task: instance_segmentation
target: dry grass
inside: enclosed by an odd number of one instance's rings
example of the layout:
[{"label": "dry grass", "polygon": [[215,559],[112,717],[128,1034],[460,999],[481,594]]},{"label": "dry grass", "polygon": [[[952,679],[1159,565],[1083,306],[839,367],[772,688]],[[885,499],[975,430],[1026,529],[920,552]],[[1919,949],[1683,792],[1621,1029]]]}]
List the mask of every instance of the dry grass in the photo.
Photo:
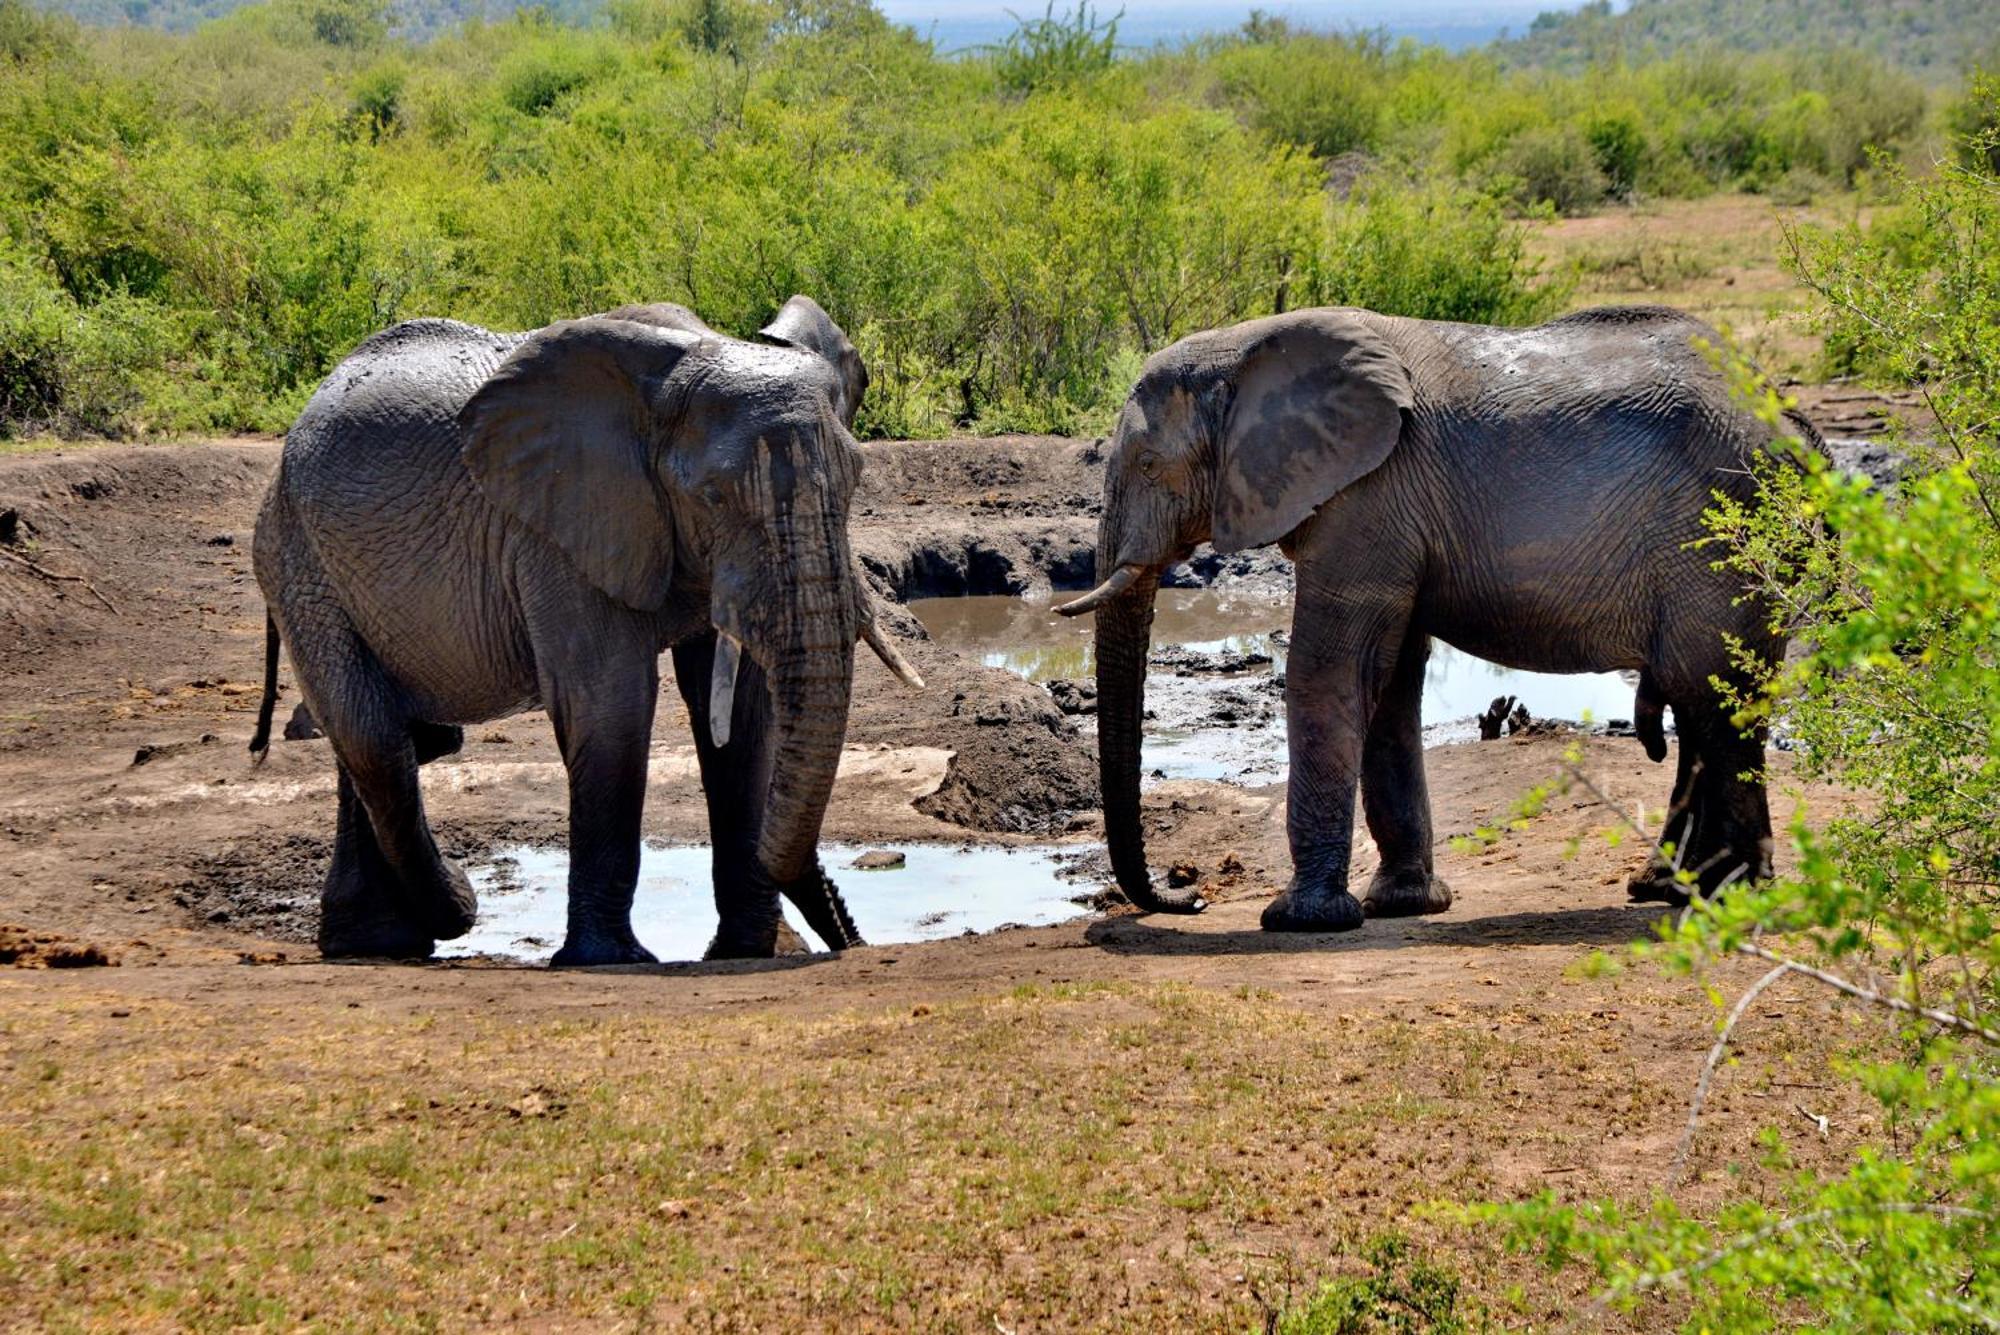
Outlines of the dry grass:
[{"label": "dry grass", "polygon": [[1248,1329],[1331,1274],[1357,1274],[1366,1240],[1387,1229],[1412,1230],[1466,1277],[1470,1305],[1505,1323],[1544,1323],[1577,1299],[1580,1277],[1551,1276],[1421,1217],[1424,1203],[1617,1181],[1606,1155],[1647,1155],[1678,1126],[1686,1090],[1646,1070],[1644,1044],[1604,1012],[1565,1014],[1441,1002],[1420,1015],[1316,1013],[1268,992],[1118,984],[1047,986],[890,1012],[656,1020],[639,1011],[589,1019],[451,1014],[387,1017],[331,1003],[239,1013],[90,994],[13,991],[0,1034],[0,1304],[16,1317],[54,1328],[509,1325],[560,1317],[610,1326],[699,1322],[721,1328],[819,1327]]},{"label": "dry grass", "polygon": [[1831,197],[1807,208],[1781,207],[1758,195],[1720,195],[1698,200],[1671,200],[1535,225],[1530,248],[1548,267],[1576,275],[1576,305],[1654,302],[1682,308],[1731,331],[1768,372],[1810,379],[1822,346],[1803,318],[1810,305],[1809,293],[1781,265],[1783,219],[1844,222],[1864,214],[1856,196]]}]

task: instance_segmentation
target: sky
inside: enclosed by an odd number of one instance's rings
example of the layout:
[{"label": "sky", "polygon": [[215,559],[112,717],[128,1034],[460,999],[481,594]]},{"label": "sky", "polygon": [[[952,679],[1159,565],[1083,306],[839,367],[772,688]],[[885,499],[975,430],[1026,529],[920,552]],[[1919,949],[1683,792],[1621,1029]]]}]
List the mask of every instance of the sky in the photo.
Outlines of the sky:
[{"label": "sky", "polygon": [[[1295,26],[1318,29],[1387,28],[1390,32],[1455,47],[1482,44],[1498,36],[1503,28],[1519,34],[1543,10],[1574,8],[1579,0],[1350,0],[1206,0],[1110,0],[1092,7],[1106,19],[1124,8],[1118,31],[1120,43],[1141,46],[1237,28],[1253,7],[1287,19]],[[1016,24],[1009,10],[1023,17],[1039,17],[1047,0],[876,0],[891,20],[914,27],[946,51],[1001,40]],[[1070,0],[1056,0],[1057,12],[1068,10]]]}]

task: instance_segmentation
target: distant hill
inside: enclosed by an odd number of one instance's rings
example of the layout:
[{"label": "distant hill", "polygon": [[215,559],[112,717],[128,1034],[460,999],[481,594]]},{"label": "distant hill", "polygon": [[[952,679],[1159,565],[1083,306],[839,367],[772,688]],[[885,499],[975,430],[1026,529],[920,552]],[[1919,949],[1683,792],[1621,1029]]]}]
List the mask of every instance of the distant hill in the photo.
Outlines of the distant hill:
[{"label": "distant hill", "polygon": [[1499,43],[1495,50],[1512,63],[1568,67],[1619,54],[1637,61],[1706,46],[1737,50],[1858,48],[1937,84],[1958,78],[1970,60],[2000,56],[2000,0],[1634,0],[1620,12],[1607,0],[1596,0],[1576,11],[1543,13],[1521,37]]}]

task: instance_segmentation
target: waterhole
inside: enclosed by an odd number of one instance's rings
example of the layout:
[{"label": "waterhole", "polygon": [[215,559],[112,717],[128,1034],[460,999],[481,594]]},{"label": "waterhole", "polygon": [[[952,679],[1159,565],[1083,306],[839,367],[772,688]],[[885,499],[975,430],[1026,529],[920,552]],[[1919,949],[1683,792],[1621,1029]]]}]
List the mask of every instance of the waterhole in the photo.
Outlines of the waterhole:
[{"label": "waterhole", "polygon": [[[1041,926],[1080,916],[1089,910],[1078,900],[1090,887],[1065,878],[1061,858],[1077,854],[1050,846],[986,847],[905,844],[872,846],[903,854],[904,866],[888,870],[859,870],[849,866],[868,846],[823,845],[820,857],[842,891],[857,927],[870,944],[896,944],[932,940],[1011,925]],[[490,860],[467,867],[479,900],[479,918],[468,936],[438,945],[439,956],[493,955],[545,963],[564,937],[568,854],[563,848],[523,847],[506,848]],[[638,938],[663,961],[700,959],[716,927],[709,848],[705,846],[643,847],[632,921]],[[790,904],[784,905],[788,922],[809,941],[816,941]]]},{"label": "waterhole", "polygon": [[[1273,675],[1284,671],[1290,604],[1216,589],[1162,589],[1156,601],[1142,766],[1148,778],[1199,778],[1254,783],[1279,781],[1286,771],[1283,695]],[[1427,746],[1476,738],[1474,720],[1499,696],[1513,696],[1537,719],[1630,720],[1634,686],[1616,673],[1548,674],[1502,667],[1436,642],[1427,665],[1422,711]],[[1094,674],[1092,621],[1059,617],[1048,605],[1005,595],[917,600],[909,604],[936,642],[1044,684],[1059,679],[1089,682]],[[1178,649],[1194,656],[1163,667],[1161,652]],[[1233,660],[1242,671],[1217,672]]]}]

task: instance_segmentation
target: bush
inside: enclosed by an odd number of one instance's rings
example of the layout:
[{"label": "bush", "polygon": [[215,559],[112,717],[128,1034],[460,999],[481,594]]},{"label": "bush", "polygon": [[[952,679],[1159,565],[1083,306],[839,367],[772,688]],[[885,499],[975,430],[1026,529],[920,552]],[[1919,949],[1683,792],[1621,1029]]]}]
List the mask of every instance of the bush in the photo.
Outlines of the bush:
[{"label": "bush", "polygon": [[1215,74],[1224,92],[1254,126],[1275,138],[1325,158],[1377,147],[1381,120],[1384,55],[1381,40],[1373,37],[1312,36],[1279,41],[1254,39],[1222,49],[1215,58]]},{"label": "bush", "polygon": [[578,92],[608,70],[611,64],[605,52],[589,39],[569,32],[550,31],[514,49],[501,64],[497,74],[501,99],[505,104],[524,115],[538,116],[555,108],[563,99]]},{"label": "bush", "polygon": [[1976,71],[1964,96],[1952,105],[1947,115],[1947,122],[1953,134],[1959,160],[1967,167],[1992,175],[2000,175],[2000,74]]},{"label": "bush", "polygon": [[79,306],[50,275],[16,247],[0,241],[0,435],[42,432],[117,434],[142,424],[137,414],[172,341],[170,323],[155,305],[121,292],[108,295],[87,310]]},{"label": "bush", "polygon": [[1566,216],[1587,213],[1603,201],[1609,186],[1605,175],[1597,165],[1597,150],[1581,131],[1566,125],[1532,128],[1516,136],[1494,161],[1489,180],[1492,192],[1522,208],[1546,207]]},{"label": "bush", "polygon": [[1087,0],[1081,0],[1073,13],[1067,10],[1058,18],[1050,0],[1042,18],[1018,21],[1016,29],[994,53],[995,70],[1002,88],[1017,94],[1064,86],[1109,71],[1115,57],[1118,16],[1100,23]]},{"label": "bush", "polygon": [[1305,304],[1349,305],[1418,318],[1501,324],[1530,324],[1553,315],[1567,302],[1567,286],[1541,279],[1536,265],[1526,256],[1523,229],[1503,218],[1492,200],[1469,191],[1379,183],[1363,187],[1349,202],[1330,204],[1326,240]]}]

